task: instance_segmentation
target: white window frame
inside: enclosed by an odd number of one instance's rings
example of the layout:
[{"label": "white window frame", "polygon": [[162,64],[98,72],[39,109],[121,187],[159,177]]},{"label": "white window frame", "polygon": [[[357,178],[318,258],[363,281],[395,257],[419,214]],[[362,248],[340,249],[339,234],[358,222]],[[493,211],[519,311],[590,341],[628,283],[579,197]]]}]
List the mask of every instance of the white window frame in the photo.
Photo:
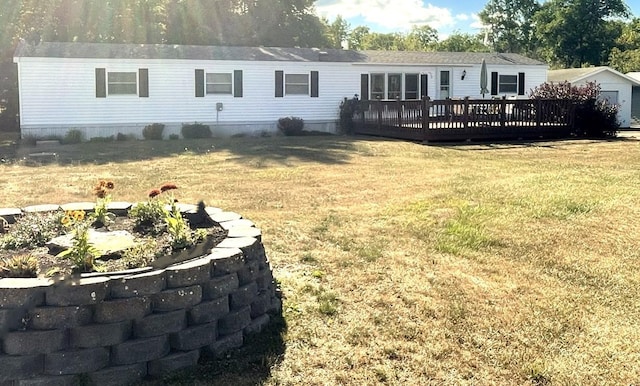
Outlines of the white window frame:
[{"label": "white window frame", "polygon": [[[370,73],[370,100],[381,100],[385,99],[386,93],[386,73]],[[374,91],[375,78],[379,78],[380,76],[382,80],[382,90]]]},{"label": "white window frame", "polygon": [[[310,73],[284,73],[284,95],[310,95]],[[302,78],[304,77],[305,81],[303,83]],[[299,79],[295,79],[296,76]],[[300,90],[296,90],[297,87]],[[304,88],[304,91],[301,89]]]},{"label": "white window frame", "polygon": [[[233,83],[234,79],[233,73],[227,72],[205,72],[205,94],[212,95],[210,94],[223,95],[233,95],[234,86]],[[210,81],[210,75],[212,78],[218,76],[223,76],[228,77],[228,82],[215,81],[215,80]],[[222,91],[218,90],[214,90],[216,86],[228,86],[228,90],[226,89]]]},{"label": "white window frame", "polygon": [[[138,71],[107,71],[106,77],[107,95],[111,96],[120,95],[138,95]],[[117,87],[122,85],[133,86],[133,92],[112,91],[112,85]],[[126,74],[130,76],[133,75],[133,81],[129,80],[111,80],[112,75],[117,75],[121,75]]]},{"label": "white window frame", "polygon": [[[421,80],[420,75],[419,73],[403,73],[403,91],[404,99],[407,100],[416,100],[420,99],[420,91],[421,83],[420,85]],[[408,90],[407,87],[407,80],[410,76],[411,77],[415,78],[416,86],[415,90]],[[409,93],[414,94],[415,92],[415,98],[409,98],[407,97]]]},{"label": "white window frame", "polygon": [[[404,85],[403,73],[386,73],[387,89],[387,100],[396,100],[402,97],[403,93]],[[398,88],[392,90],[392,86],[396,81],[392,81],[392,77],[399,80]]]}]

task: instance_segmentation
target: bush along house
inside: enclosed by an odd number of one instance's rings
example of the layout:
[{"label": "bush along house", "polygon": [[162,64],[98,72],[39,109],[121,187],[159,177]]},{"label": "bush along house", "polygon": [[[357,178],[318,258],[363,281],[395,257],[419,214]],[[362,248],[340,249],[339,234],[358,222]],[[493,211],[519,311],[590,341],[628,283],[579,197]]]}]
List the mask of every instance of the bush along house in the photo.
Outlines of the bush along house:
[{"label": "bush along house", "polygon": [[[183,124],[202,123],[210,126],[214,136],[274,132],[279,118],[292,116],[304,119],[306,130],[336,132],[340,102],[355,95],[363,99],[419,99],[428,95],[431,99],[501,97],[525,98],[530,89],[546,81],[548,67],[544,63],[515,54],[479,53],[370,51],[300,48],[199,46],[133,44],[21,42],[13,56],[18,68],[21,132],[23,137],[62,137],[70,130],[80,130],[85,138],[114,136],[120,133],[140,137],[144,127],[153,123],[165,124],[167,135],[179,134]],[[487,94],[483,96],[479,85],[482,59],[486,61],[488,80]]]}]

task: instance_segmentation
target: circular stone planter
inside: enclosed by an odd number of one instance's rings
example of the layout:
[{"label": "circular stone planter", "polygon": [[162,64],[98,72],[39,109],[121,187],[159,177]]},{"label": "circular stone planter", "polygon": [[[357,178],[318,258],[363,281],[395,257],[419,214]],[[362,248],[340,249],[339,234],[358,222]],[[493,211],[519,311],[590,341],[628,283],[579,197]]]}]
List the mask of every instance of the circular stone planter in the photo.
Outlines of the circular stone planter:
[{"label": "circular stone planter", "polygon": [[[281,312],[281,302],[276,293],[271,268],[262,243],[260,230],[250,221],[235,213],[209,207],[205,209],[208,216],[228,231],[227,238],[200,256],[161,268],[150,267],[117,272],[84,274],[79,277],[59,279],[0,279],[0,384],[59,385],[73,384],[80,375],[94,385],[117,385],[135,382],[147,376],[159,376],[178,369],[195,365],[202,353],[219,356],[231,349],[242,346],[245,335],[259,332],[270,322],[270,314]],[[62,209],[87,209],[92,203],[72,203],[63,205],[40,205],[23,208],[0,208],[0,217],[11,223],[24,212],[47,211]],[[126,214],[132,203],[114,202],[108,208],[118,215]],[[184,216],[195,213],[196,205],[180,205]]]}]

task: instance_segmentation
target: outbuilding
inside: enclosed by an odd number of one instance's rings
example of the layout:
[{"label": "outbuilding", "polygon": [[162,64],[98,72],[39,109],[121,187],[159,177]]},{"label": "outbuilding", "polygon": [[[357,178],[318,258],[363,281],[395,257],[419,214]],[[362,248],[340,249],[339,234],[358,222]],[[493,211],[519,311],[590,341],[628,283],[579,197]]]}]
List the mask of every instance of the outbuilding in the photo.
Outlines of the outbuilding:
[{"label": "outbuilding", "polygon": [[640,86],[640,82],[609,67],[602,66],[600,67],[574,68],[568,69],[552,70],[548,72],[548,81],[555,83],[567,81],[573,85],[583,85],[589,82],[594,82],[600,85],[601,89],[600,98],[607,100],[610,103],[619,105],[618,119],[621,128],[629,128],[631,124],[632,98],[632,86]]},{"label": "outbuilding", "polygon": [[[527,92],[547,79],[547,64],[516,54],[429,52],[367,51],[301,48],[200,46],[135,44],[20,42],[14,57],[18,70],[21,132],[23,136],[62,136],[70,129],[82,130],[86,138],[124,134],[140,135],[144,126],[153,123],[166,124],[165,134],[178,134],[182,124],[198,122],[210,125],[215,136],[275,131],[278,118],[292,116],[304,118],[305,128],[333,132],[337,129],[339,103],[345,98],[383,99],[457,98],[526,97]],[[486,62],[489,81],[487,95],[481,95],[480,76],[482,60]]]}]

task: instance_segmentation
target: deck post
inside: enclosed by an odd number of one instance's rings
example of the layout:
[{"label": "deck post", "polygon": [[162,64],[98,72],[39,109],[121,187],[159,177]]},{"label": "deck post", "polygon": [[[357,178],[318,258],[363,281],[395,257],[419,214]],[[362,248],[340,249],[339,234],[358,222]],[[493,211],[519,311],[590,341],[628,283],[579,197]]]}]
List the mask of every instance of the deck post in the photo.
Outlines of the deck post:
[{"label": "deck post", "polygon": [[421,110],[422,130],[423,142],[428,141],[429,123],[430,100],[429,96],[423,96],[421,100]]},{"label": "deck post", "polygon": [[397,111],[398,127],[401,128],[402,128],[402,102],[399,96],[397,99]]},{"label": "deck post", "polygon": [[377,100],[376,105],[377,103],[377,119],[378,129],[381,133],[382,123],[382,104],[380,100]]},{"label": "deck post", "polygon": [[500,117],[501,123],[500,121],[501,128],[503,128],[504,130],[506,123],[506,96],[502,96],[501,100],[500,111]]},{"label": "deck post", "polygon": [[465,130],[468,129],[469,113],[469,108],[468,110],[469,104],[469,96],[466,96],[464,99],[463,114],[463,126]]}]

